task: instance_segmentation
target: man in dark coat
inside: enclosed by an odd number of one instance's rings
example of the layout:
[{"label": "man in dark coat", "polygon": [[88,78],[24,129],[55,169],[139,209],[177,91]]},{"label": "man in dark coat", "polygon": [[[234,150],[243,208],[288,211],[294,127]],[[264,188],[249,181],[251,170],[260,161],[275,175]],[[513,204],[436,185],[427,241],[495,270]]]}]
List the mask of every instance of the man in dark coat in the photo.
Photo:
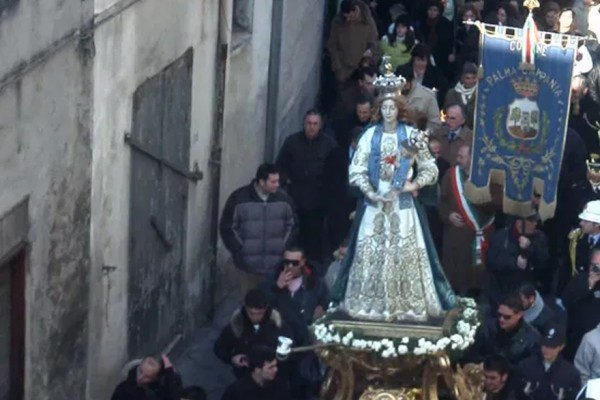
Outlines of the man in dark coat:
[{"label": "man in dark coat", "polygon": [[275,349],[264,346],[255,346],[249,351],[248,358],[249,372],[239,380],[228,387],[223,395],[222,400],[286,400],[292,399],[287,382],[279,372]]},{"label": "man in dark coat", "polygon": [[532,284],[527,283],[519,288],[519,294],[523,305],[524,313],[524,320],[533,327],[541,334],[547,332],[551,327],[557,323],[558,317],[552,309],[546,305],[542,297]]},{"label": "man in dark coat", "polygon": [[523,313],[521,301],[518,295],[513,294],[504,298],[497,310],[497,319],[489,318],[479,327],[475,337],[475,342],[465,353],[464,361],[478,363],[483,361],[486,357],[496,354],[503,355],[513,366],[538,351],[539,334],[523,320]]},{"label": "man in dark coat", "polygon": [[570,360],[573,360],[576,351],[584,335],[596,327],[600,322],[600,249],[594,249],[591,255],[588,273],[578,273],[565,288],[562,298],[569,317],[567,333],[567,346],[565,350],[565,357]]},{"label": "man in dark coat", "polygon": [[279,170],[272,164],[263,164],[257,170],[255,180],[250,184],[238,189],[231,194],[225,205],[220,223],[220,231],[223,242],[232,255],[240,279],[241,293],[244,294],[249,290],[258,286],[264,278],[271,279],[285,247],[294,243],[296,239],[297,225],[292,200],[287,194],[279,189]]},{"label": "man in dark coat", "polygon": [[262,345],[274,348],[278,345],[278,336],[291,337],[291,332],[284,324],[280,313],[269,306],[267,294],[259,289],[253,289],[246,294],[244,301],[244,306],[234,313],[229,324],[223,329],[214,345],[214,353],[221,361],[232,366],[234,374],[239,378],[248,370],[248,353],[253,346]]},{"label": "man in dark coat", "polygon": [[425,87],[436,91],[437,94],[438,106],[442,107],[448,87],[448,83],[442,72],[437,67],[430,64],[431,51],[429,46],[425,44],[416,44],[411,53],[412,58],[411,61],[413,68],[415,80]]},{"label": "man in dark coat", "polygon": [[520,395],[532,400],[552,400],[575,399],[581,387],[581,382],[579,374],[576,368],[562,357],[561,353],[565,345],[565,338],[564,327],[556,325],[550,327],[543,335],[541,341],[541,352],[532,356],[521,362],[517,367],[521,378]]},{"label": "man in dark coat", "polygon": [[174,370],[172,365],[168,357],[164,356],[160,359],[149,357],[144,358],[140,364],[133,367],[128,371],[127,379],[119,384],[112,395],[111,400],[179,400],[179,393],[181,389],[181,378]]},{"label": "man in dark coat", "polygon": [[508,293],[516,290],[523,284],[528,282],[533,283],[538,291],[541,286],[540,282],[546,275],[550,275],[547,270],[548,264],[548,255],[547,240],[545,234],[536,228],[540,217],[533,211],[525,220],[517,219],[507,227],[495,232],[491,237],[486,259],[486,265],[490,274],[489,298],[492,304],[497,304],[498,300]]},{"label": "man in dark coat", "polygon": [[325,213],[324,189],[327,184],[325,180],[325,165],[327,158],[336,145],[334,140],[321,132],[322,118],[319,112],[312,110],[306,113],[304,121],[304,130],[287,137],[279,153],[276,163],[283,175],[288,190],[297,208],[301,240],[309,258],[321,263],[323,252],[323,236]]},{"label": "man in dark coat", "polygon": [[280,311],[284,320],[292,329],[295,333],[298,345],[308,344],[309,339],[307,328],[314,320],[324,315],[329,303],[329,295],[327,287],[313,266],[307,260],[303,250],[298,247],[291,247],[284,252],[283,259],[278,269],[278,275],[271,283],[270,288],[273,307]]}]

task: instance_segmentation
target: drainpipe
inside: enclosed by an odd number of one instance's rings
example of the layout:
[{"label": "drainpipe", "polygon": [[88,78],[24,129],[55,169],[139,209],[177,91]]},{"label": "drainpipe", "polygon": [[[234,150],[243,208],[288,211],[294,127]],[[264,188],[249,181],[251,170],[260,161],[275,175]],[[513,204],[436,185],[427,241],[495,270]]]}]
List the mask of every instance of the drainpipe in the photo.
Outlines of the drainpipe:
[{"label": "drainpipe", "polygon": [[284,0],[273,0],[272,5],[271,34],[269,63],[267,97],[266,133],[264,151],[264,158],[266,162],[270,162],[275,159],[279,138],[277,134],[279,87],[282,35]]},{"label": "drainpipe", "polygon": [[216,308],[217,264],[219,229],[219,218],[220,182],[221,174],[221,164],[223,141],[223,133],[226,77],[229,48],[228,40],[229,32],[227,32],[229,11],[229,0],[219,0],[218,9],[218,35],[215,68],[216,72],[215,81],[215,95],[214,102],[215,108],[214,125],[211,142],[211,153],[209,161],[211,214],[210,221],[210,249],[209,298],[212,306],[209,313],[209,320],[213,319]]}]

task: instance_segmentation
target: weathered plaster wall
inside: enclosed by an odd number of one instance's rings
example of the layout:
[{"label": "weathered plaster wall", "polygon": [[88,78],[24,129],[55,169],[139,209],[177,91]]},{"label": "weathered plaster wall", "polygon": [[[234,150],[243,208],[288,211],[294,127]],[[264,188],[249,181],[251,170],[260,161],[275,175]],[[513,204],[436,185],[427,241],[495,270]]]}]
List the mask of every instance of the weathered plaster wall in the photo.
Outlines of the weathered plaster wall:
[{"label": "weathered plaster wall", "polygon": [[[53,400],[71,398],[84,398],[86,379],[89,249],[90,177],[91,154],[90,145],[90,78],[91,68],[77,51],[76,42],[72,41],[35,69],[13,83],[0,89],[0,188],[0,216],[28,195],[29,221],[28,240],[30,244],[26,285],[26,399]],[[28,60],[37,52],[91,15],[87,3],[78,0],[60,1],[21,1],[21,3],[0,20],[0,72],[2,76],[21,61]],[[56,18],[47,18],[48,13],[54,14]]]},{"label": "weathered plaster wall", "polygon": [[59,39],[80,27],[83,21],[91,17],[91,0],[80,1],[66,0],[20,0],[17,4],[6,11],[4,17],[0,19],[0,47],[1,51],[0,64],[0,76],[24,61],[30,60],[34,54],[45,50]]},{"label": "weathered plaster wall", "polygon": [[275,147],[277,153],[286,136],[302,129],[304,115],[307,110],[316,106],[320,87],[320,76],[323,47],[323,34],[322,30],[325,6],[325,0],[305,0],[301,1],[284,1],[283,19],[282,44],[277,115],[277,143]]},{"label": "weathered plaster wall", "polygon": [[[214,79],[218,13],[217,2],[198,0],[178,1],[143,0],[98,28],[95,34],[96,55],[94,62],[94,142],[92,204],[92,273],[91,277],[90,354],[96,354],[89,361],[89,399],[107,399],[118,380],[121,368],[127,360],[128,256],[129,234],[129,184],[130,150],[123,140],[124,133],[131,130],[132,116],[132,96],[139,85],[179,57],[190,47],[194,47],[190,169],[195,161],[207,175],[213,120]],[[185,276],[186,291],[180,295],[186,309],[185,330],[190,331],[205,319],[210,305],[208,297],[208,269],[205,244],[208,240],[208,181],[204,179],[195,185],[191,182],[189,191],[187,241]],[[116,270],[107,274],[101,272],[102,265],[116,266]]]},{"label": "weathered plaster wall", "polygon": [[[263,159],[266,123],[267,90],[270,47],[272,0],[254,0],[253,29],[251,34],[232,35],[226,85],[223,148],[220,196],[221,210],[230,193],[238,187],[249,183],[254,176],[256,169]],[[232,273],[229,253],[221,247],[217,281],[219,285],[217,297],[221,297],[233,286]]]}]

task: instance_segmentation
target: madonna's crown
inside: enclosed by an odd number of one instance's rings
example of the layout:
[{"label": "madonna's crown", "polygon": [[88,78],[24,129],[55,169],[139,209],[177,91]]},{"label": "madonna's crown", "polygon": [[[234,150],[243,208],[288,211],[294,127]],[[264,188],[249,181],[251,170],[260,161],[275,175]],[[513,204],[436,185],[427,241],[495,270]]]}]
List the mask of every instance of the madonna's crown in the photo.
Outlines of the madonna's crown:
[{"label": "madonna's crown", "polygon": [[395,75],[392,70],[392,66],[390,62],[390,56],[383,56],[384,70],[385,70],[384,74],[377,77],[374,82],[374,86],[378,91],[379,95],[385,97],[393,97],[402,89],[406,82],[405,78],[399,75]]}]

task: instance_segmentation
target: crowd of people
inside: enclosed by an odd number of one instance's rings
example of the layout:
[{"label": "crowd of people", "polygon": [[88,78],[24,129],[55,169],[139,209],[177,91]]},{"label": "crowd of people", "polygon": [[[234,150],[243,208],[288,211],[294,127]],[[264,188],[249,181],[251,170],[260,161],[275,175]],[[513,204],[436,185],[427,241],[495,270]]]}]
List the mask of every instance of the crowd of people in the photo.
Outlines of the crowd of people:
[{"label": "crowd of people", "polygon": [[[443,270],[456,294],[476,298],[482,309],[482,321],[473,344],[460,363],[483,363],[486,399],[575,399],[588,380],[600,377],[600,190],[593,184],[585,161],[600,153],[600,53],[596,38],[600,31],[600,5],[598,0],[540,1],[541,7],[533,11],[539,30],[576,35],[582,38],[573,72],[570,114],[558,187],[555,217],[542,222],[536,209],[540,198],[534,192],[530,214],[518,218],[502,213],[503,188],[491,186],[491,202],[473,207],[481,226],[475,229],[465,217],[460,183],[469,177],[478,78],[480,33],[473,20],[521,28],[528,13],[520,0],[367,1],[343,0],[330,28],[327,50],[334,86],[323,112],[313,109],[306,112],[302,130],[287,137],[274,163],[260,165],[250,183],[234,191],[226,202],[220,223],[221,238],[232,256],[243,301],[213,346],[216,356],[231,367],[237,381],[227,389],[222,399],[315,399],[325,372],[314,352],[300,352],[280,357],[276,352],[279,337],[292,338],[295,347],[312,344],[309,325],[325,313],[330,302],[330,294],[345,258],[360,191],[348,185],[348,169],[362,133],[371,124],[378,97],[373,83],[388,62],[407,81],[401,90],[409,110],[408,123],[430,132],[429,147],[438,168],[438,184],[412,192],[413,198],[423,205]],[[178,386],[169,363],[151,358],[132,368],[112,398],[198,399],[199,394],[172,394]],[[485,236],[485,249],[474,257],[478,236]],[[143,397],[149,389],[156,397]]]}]

